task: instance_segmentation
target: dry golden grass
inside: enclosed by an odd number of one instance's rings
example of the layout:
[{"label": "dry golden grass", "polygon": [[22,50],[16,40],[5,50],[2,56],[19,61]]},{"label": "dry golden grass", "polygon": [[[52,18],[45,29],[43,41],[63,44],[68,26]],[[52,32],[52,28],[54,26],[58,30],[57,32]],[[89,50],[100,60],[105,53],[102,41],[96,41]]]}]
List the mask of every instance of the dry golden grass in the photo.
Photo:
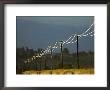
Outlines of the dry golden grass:
[{"label": "dry golden grass", "polygon": [[54,75],[60,75],[73,74],[94,74],[94,69],[92,68],[88,68],[90,69],[63,69],[49,70],[44,70],[38,71],[32,70],[23,72],[23,74],[41,74],[44,75],[42,74],[47,75],[51,74]]}]

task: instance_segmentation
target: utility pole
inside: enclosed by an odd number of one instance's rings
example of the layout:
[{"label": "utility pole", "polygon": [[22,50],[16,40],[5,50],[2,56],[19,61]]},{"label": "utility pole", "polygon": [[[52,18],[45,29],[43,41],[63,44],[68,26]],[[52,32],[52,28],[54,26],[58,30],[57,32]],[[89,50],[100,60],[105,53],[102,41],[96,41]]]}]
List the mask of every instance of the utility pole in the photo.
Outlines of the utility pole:
[{"label": "utility pole", "polygon": [[52,45],[48,45],[50,46],[50,52],[51,64],[51,69],[53,69],[53,60],[52,53],[53,55],[52,50]]},{"label": "utility pole", "polygon": [[36,71],[37,69],[37,61],[36,63]]},{"label": "utility pole", "polygon": [[77,37],[77,68],[79,69],[80,68],[79,65],[79,51],[78,48],[79,50],[79,46],[78,43],[79,45],[78,38],[78,34]]},{"label": "utility pole", "polygon": [[62,51],[63,44],[62,46],[63,42],[64,41],[60,41],[61,53],[61,66],[63,69],[63,49]]},{"label": "utility pole", "polygon": [[46,68],[46,56],[44,54],[44,60],[45,70]]},{"label": "utility pole", "polygon": [[52,58],[53,60],[52,53],[53,55],[52,50],[52,45],[50,50],[51,52],[50,51],[51,57],[51,69],[53,69],[53,62]]},{"label": "utility pole", "polygon": [[43,59],[40,59],[40,71],[41,69],[41,60]]}]

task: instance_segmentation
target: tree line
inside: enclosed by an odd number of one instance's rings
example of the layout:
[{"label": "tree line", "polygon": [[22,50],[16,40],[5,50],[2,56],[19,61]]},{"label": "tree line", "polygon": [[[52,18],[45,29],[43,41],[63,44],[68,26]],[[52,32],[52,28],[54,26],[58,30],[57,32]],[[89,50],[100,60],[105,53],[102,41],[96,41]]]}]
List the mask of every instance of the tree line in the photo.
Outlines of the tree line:
[{"label": "tree line", "polygon": [[[39,48],[36,50],[31,49],[27,47],[23,47],[21,48],[16,48],[16,73],[19,74],[26,70],[35,70],[50,69],[57,69],[61,68],[60,65],[60,53],[61,52],[57,53],[54,52],[52,56],[52,60],[51,61],[50,54],[47,54],[42,57],[43,58],[38,58],[38,61],[37,59],[30,63],[24,63],[24,61],[30,58],[32,58],[32,56],[37,55],[39,52],[40,54],[43,49],[41,48]],[[74,51],[74,53],[70,53],[69,49],[67,48],[63,48],[63,54],[64,64],[64,68],[75,68],[77,67],[76,63],[77,65],[77,55]],[[81,52],[79,52],[79,56],[81,68],[92,67],[93,69],[94,65],[94,52],[90,51],[87,52],[83,51]],[[54,65],[53,66],[53,67],[50,66]]]}]

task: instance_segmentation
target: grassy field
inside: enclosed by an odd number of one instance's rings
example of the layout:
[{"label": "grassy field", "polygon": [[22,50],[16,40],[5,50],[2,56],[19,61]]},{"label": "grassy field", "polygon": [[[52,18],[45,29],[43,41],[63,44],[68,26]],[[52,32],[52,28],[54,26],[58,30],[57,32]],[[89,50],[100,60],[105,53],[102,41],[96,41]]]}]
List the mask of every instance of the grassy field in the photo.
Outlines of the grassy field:
[{"label": "grassy field", "polygon": [[27,74],[25,75],[30,74],[40,74],[44,75],[42,74],[47,75],[51,74],[55,75],[59,75],[72,74],[94,74],[94,69],[92,68],[88,68],[90,69],[63,69],[49,70],[44,70],[38,71],[32,70],[23,72],[22,74]]}]

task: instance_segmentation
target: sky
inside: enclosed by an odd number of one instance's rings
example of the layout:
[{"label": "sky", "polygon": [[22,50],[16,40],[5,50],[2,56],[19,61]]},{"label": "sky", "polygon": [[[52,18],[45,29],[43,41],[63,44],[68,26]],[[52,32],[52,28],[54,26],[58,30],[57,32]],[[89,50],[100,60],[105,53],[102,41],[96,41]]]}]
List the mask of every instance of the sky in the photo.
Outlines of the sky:
[{"label": "sky", "polygon": [[[41,48],[46,49],[49,44],[54,45],[56,41],[57,42],[63,40],[65,41],[66,40],[73,34],[80,34],[86,31],[93,22],[94,24],[94,17],[92,16],[17,16],[16,19],[16,28],[17,44],[17,48],[23,47],[27,47],[35,50],[39,48]],[[93,37],[89,36],[85,37],[84,37],[79,40],[79,51],[94,51],[94,35]],[[70,52],[76,52],[76,44],[67,44],[69,45],[64,45],[63,48],[68,48]],[[94,27],[93,27],[89,30],[92,31],[94,30]],[[60,49],[56,49],[56,52],[60,51],[58,50]]]}]

